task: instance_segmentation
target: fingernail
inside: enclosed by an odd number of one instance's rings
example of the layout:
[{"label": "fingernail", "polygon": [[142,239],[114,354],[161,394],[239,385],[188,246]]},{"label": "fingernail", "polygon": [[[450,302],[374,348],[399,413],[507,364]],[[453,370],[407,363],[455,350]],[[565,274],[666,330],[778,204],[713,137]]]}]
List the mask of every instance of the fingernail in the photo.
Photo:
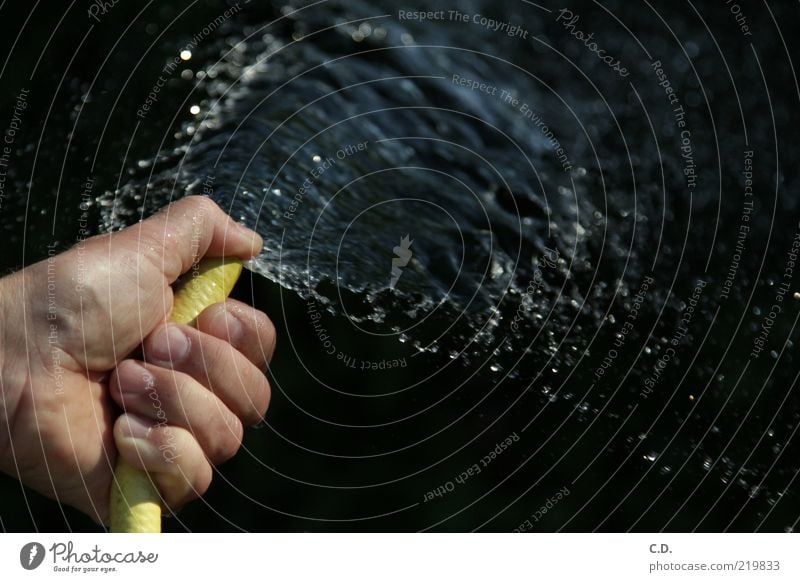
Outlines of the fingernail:
[{"label": "fingernail", "polygon": [[121,421],[121,437],[137,440],[146,440],[153,429],[152,423],[147,422],[133,415],[126,415]]},{"label": "fingernail", "polygon": [[231,344],[238,345],[239,340],[242,338],[244,332],[242,323],[235,314],[231,312],[230,307],[226,306],[224,309],[220,309],[213,317],[211,322],[209,331],[217,337],[227,339]]},{"label": "fingernail", "polygon": [[151,338],[148,353],[158,363],[170,365],[181,362],[188,354],[190,347],[190,343],[189,339],[183,331],[176,325],[166,325],[156,332],[156,334]]},{"label": "fingernail", "polygon": [[144,466],[153,467],[163,465],[162,455],[154,443],[148,438],[151,434],[154,426],[132,415],[127,415],[120,421],[120,433],[116,442],[118,448],[123,456],[140,460]]},{"label": "fingernail", "polygon": [[139,361],[131,360],[125,364],[130,367],[130,374],[126,373],[124,376],[127,380],[119,382],[122,393],[133,393],[137,394],[141,392],[143,387],[146,389],[151,388],[155,385],[155,378]]},{"label": "fingernail", "polygon": [[260,235],[245,225],[234,220],[233,222],[241,236],[246,239],[249,244],[260,252],[263,245],[263,240]]}]

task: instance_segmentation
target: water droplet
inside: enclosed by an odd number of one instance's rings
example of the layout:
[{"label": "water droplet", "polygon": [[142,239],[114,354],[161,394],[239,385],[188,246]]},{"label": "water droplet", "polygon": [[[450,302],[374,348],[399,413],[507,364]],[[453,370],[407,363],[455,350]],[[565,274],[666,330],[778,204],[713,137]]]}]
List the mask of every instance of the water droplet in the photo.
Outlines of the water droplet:
[{"label": "water droplet", "polygon": [[192,105],[189,110],[191,114],[196,115],[200,112],[200,107],[197,105]]},{"label": "water droplet", "polygon": [[657,459],[658,455],[656,452],[652,451],[644,455],[643,456],[644,459],[649,462],[653,462]]},{"label": "water droplet", "polygon": [[707,471],[712,467],[713,462],[712,458],[707,456],[704,460],[703,463],[703,469]]},{"label": "water droplet", "polygon": [[186,61],[190,60],[192,57],[192,53],[189,49],[185,49],[180,52],[180,56],[181,60]]}]

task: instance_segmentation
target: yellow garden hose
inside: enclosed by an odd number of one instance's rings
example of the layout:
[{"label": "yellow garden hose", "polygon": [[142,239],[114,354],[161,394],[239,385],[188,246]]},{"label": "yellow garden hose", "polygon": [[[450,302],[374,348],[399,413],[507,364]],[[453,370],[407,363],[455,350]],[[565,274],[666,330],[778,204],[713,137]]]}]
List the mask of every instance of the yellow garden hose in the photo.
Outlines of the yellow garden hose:
[{"label": "yellow garden hose", "polygon": [[[160,533],[162,508],[159,494],[151,477],[147,473],[134,468],[119,458],[116,466],[114,478],[111,489],[110,508],[111,531],[121,533]],[[234,259],[213,258],[202,260],[191,273],[187,273],[186,279],[175,288],[173,307],[169,321],[193,325],[199,314],[208,306],[225,300],[233,288],[242,270],[241,261]]]}]

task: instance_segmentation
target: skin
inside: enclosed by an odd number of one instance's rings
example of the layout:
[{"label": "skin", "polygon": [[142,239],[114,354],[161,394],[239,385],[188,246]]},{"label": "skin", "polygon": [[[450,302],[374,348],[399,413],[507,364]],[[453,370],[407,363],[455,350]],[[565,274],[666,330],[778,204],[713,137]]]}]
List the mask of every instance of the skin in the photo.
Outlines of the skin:
[{"label": "skin", "polygon": [[258,423],[266,412],[271,390],[263,372],[275,348],[275,328],[265,314],[233,299],[209,307],[198,317],[196,328],[166,323],[172,306],[172,284],[201,257],[234,256],[245,260],[260,252],[263,242],[258,235],[234,222],[208,198],[192,196],[180,200],[149,219],[117,233],[94,237],[71,249],[0,280],[0,469],[41,493],[83,511],[100,523],[107,523],[111,480],[117,456],[152,474],[168,508],[174,510],[208,490],[214,466],[232,457],[240,446],[244,427]]}]

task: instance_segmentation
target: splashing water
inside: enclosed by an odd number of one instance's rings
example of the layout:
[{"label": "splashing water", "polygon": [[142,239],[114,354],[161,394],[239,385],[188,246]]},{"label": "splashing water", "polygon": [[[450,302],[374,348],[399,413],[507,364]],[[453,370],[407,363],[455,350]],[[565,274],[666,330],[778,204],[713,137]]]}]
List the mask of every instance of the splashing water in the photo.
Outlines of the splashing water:
[{"label": "splashing water", "polygon": [[[715,171],[738,177],[741,154],[732,144],[699,143],[717,130],[699,109],[686,108],[695,143],[691,171],[699,168],[701,187],[687,194],[686,162],[674,144],[674,117],[647,63],[639,70],[640,81],[627,86],[576,48],[567,58],[557,59],[539,39],[552,32],[552,16],[529,17],[529,7],[506,8],[505,19],[525,23],[531,39],[498,35],[451,21],[434,25],[378,15],[396,10],[379,3],[351,2],[311,9],[290,4],[277,19],[199,46],[191,53],[192,74],[182,81],[189,116],[158,154],[135,162],[122,186],[99,197],[104,230],[120,228],[187,194],[208,194],[236,219],[256,229],[265,239],[264,251],[250,268],[303,299],[320,340],[336,322],[355,326],[365,344],[377,336],[394,338],[396,359],[420,356],[417,375],[374,395],[393,394],[439,374],[452,363],[478,369],[483,393],[501,387],[507,391],[493,397],[493,413],[500,414],[520,394],[529,399],[523,422],[535,428],[539,443],[556,435],[567,449],[594,426],[601,449],[588,445],[581,467],[612,453],[622,466],[630,458],[659,497],[677,479],[722,487],[715,504],[734,486],[746,500],[780,499],[783,480],[761,486],[765,462],[744,480],[745,444],[735,456],[727,448],[735,437],[763,380],[744,381],[737,390],[715,361],[728,351],[721,338],[736,325],[751,286],[768,287],[750,275],[758,265],[744,258],[727,305],[737,306],[715,320],[719,291],[734,245],[716,222],[737,223],[739,207],[719,204]],[[631,47],[607,32],[602,38],[609,54],[622,55]],[[748,95],[741,96],[746,116],[763,120],[764,110]],[[788,433],[797,421],[797,408],[782,411],[775,422]],[[491,13],[490,2],[463,2],[462,12]],[[648,510],[626,495],[634,526]],[[671,77],[680,94],[697,97],[693,84]],[[575,420],[578,428],[559,438],[562,419]],[[715,64],[699,59],[700,75],[712,75]],[[724,331],[702,338],[714,320]],[[727,103],[726,115],[736,117],[740,106]],[[676,70],[687,70],[681,59],[674,59]],[[693,360],[700,348],[713,351]]]},{"label": "splashing water", "polygon": [[[502,59],[480,58],[462,48],[402,46],[407,34],[425,43],[423,32],[394,25],[374,29],[359,43],[352,41],[356,24],[315,36],[314,42],[288,42],[264,28],[217,49],[222,58],[206,63],[193,95],[201,107],[196,119],[185,124],[173,149],[137,163],[133,177],[119,190],[103,195],[106,229],[127,224],[188,193],[207,193],[234,217],[256,229],[265,238],[265,252],[250,266],[253,270],[376,331],[416,329],[426,348],[460,349],[475,341],[475,356],[507,337],[515,345],[527,344],[528,334],[551,320],[555,329],[568,330],[581,310],[591,311],[587,284],[612,286],[611,276],[598,281],[587,243],[605,231],[608,262],[631,256],[624,243],[628,224],[609,229],[606,216],[594,208],[587,185],[587,171],[564,159],[591,146],[577,119],[571,119],[555,95]],[[405,235],[413,239],[413,254],[393,286],[393,249]],[[295,25],[314,29],[319,11],[297,14]],[[494,96],[463,85],[475,79],[494,88]],[[546,350],[555,352],[565,333],[548,335]],[[372,13],[365,5],[355,4],[347,8],[349,16]],[[558,139],[548,127],[558,127]]]}]

